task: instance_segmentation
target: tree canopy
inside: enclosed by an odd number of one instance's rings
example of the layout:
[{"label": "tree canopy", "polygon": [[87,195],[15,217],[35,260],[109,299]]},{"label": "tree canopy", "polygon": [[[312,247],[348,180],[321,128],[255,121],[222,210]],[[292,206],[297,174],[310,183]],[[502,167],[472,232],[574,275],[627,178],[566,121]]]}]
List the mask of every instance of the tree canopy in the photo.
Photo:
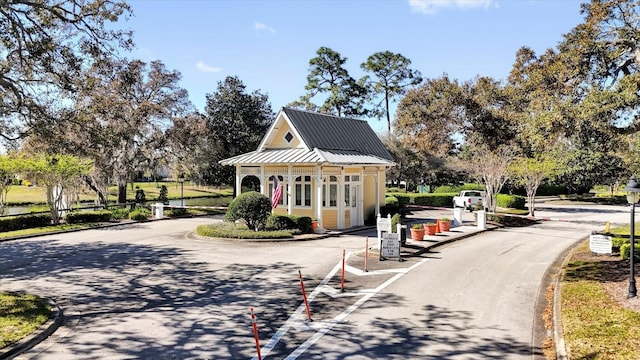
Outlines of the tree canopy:
[{"label": "tree canopy", "polygon": [[237,77],[228,77],[223,81],[218,83],[217,91],[207,95],[207,102],[205,113],[209,161],[208,172],[205,176],[211,184],[234,184],[234,171],[232,167],[218,164],[219,160],[255,150],[259,144],[275,117],[268,99],[267,95],[261,93],[257,90],[247,94],[246,85]]},{"label": "tree canopy", "polygon": [[108,24],[117,21],[120,17],[128,15],[130,10],[126,2],[109,0],[70,0],[66,1],[48,0],[37,1],[21,0],[2,1],[0,8],[0,99],[0,138],[13,139],[24,137],[35,127],[43,127],[52,122],[61,121],[57,114],[60,108],[73,101],[64,102],[63,99],[74,99],[69,95],[76,91],[76,87],[84,69],[93,61],[113,54],[117,48],[129,48],[132,44],[130,34],[124,31],[112,29]]},{"label": "tree canopy", "polygon": [[316,56],[309,61],[310,68],[305,89],[309,92],[300,99],[299,104],[309,107],[311,99],[318,95],[325,95],[326,97],[323,103],[320,107],[320,111],[333,114],[339,116],[344,116],[351,117],[365,115],[367,112],[364,107],[364,101],[366,98],[367,90],[364,86],[349,75],[348,71],[344,68],[347,58],[342,57],[339,53],[327,47],[321,47],[316,51]]},{"label": "tree canopy", "polygon": [[391,134],[390,102],[394,100],[398,97],[405,94],[408,87],[418,85],[422,80],[420,72],[409,68],[411,60],[405,57],[400,54],[396,54],[389,51],[383,51],[372,54],[365,62],[360,65],[362,69],[374,75],[374,79],[364,77],[364,82],[370,89],[372,96],[378,95],[382,98],[377,102],[374,101],[372,113],[379,117],[386,116],[388,133]]}]

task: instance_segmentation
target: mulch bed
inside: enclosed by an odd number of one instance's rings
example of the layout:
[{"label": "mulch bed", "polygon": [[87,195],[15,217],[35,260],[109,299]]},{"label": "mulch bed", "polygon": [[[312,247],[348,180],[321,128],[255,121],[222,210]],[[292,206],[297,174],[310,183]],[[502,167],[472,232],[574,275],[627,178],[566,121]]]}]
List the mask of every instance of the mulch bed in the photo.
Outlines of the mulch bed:
[{"label": "mulch bed", "polygon": [[[574,271],[579,273],[580,277],[589,280],[593,280],[602,283],[604,288],[611,298],[621,306],[634,311],[640,311],[640,296],[629,299],[628,294],[630,274],[630,263],[629,259],[621,259],[619,254],[615,253],[610,255],[596,255],[589,252],[575,252],[571,258],[571,262],[582,261],[583,265],[577,268],[567,268],[567,273]],[[634,265],[636,276],[636,287],[640,290],[640,282],[638,282],[638,275],[640,275],[640,265],[637,260]]]}]

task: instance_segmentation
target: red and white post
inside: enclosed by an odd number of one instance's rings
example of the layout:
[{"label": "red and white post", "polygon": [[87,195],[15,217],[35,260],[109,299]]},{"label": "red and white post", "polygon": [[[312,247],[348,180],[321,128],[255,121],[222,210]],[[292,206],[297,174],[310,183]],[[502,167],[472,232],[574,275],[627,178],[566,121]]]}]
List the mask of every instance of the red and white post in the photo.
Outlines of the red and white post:
[{"label": "red and white post", "polygon": [[257,323],[253,307],[251,309],[251,314],[253,331],[256,345],[257,355],[258,360],[262,360],[259,340],[259,336],[257,327]]},{"label": "red and white post", "polygon": [[301,288],[302,293],[305,306],[307,315],[309,321],[312,321],[309,305],[304,286],[303,280],[300,269],[299,272],[299,276]]},{"label": "red and white post", "polygon": [[345,249],[343,249],[342,259],[342,263],[341,280],[341,292],[344,292],[345,276]]}]

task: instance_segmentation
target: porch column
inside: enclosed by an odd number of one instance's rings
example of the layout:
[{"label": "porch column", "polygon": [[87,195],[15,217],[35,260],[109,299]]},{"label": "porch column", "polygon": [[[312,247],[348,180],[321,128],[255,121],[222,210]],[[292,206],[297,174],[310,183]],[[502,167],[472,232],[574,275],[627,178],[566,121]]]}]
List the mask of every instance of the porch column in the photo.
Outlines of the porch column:
[{"label": "porch column", "polygon": [[380,194],[379,177],[379,171],[377,171],[374,177],[376,190],[375,191],[375,202],[376,204],[375,209],[375,213],[376,217],[381,214],[380,213],[380,200],[379,192]]},{"label": "porch column", "polygon": [[323,184],[322,173],[322,169],[318,167],[316,178],[316,198],[315,217],[317,220],[319,229],[324,229],[322,217],[322,198],[323,194],[322,189]]},{"label": "porch column", "polygon": [[291,174],[292,168],[290,164],[288,167],[288,172],[286,180],[287,186],[287,191],[286,195],[287,203],[287,212],[289,215],[293,214],[293,206],[294,200],[292,196],[293,192],[292,176]]},{"label": "porch column", "polygon": [[379,214],[380,210],[380,205],[381,197],[384,201],[385,193],[385,168],[383,167],[381,171],[380,168],[377,168],[376,179],[376,214]]},{"label": "porch column", "polygon": [[241,193],[241,184],[242,180],[241,173],[241,167],[240,165],[236,165],[235,183],[236,187],[236,196],[240,195]]},{"label": "porch column", "polygon": [[337,219],[338,221],[337,226],[340,230],[345,228],[345,215],[346,217],[345,202],[344,170],[343,168],[338,178],[337,191]]}]

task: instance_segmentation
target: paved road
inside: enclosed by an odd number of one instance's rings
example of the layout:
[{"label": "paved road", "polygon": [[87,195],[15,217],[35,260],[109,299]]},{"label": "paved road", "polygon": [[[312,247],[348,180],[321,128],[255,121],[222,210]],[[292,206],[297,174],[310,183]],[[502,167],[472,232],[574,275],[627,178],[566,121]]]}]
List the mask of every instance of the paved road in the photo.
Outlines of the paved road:
[{"label": "paved road", "polygon": [[[532,315],[540,280],[546,268],[560,252],[593,229],[602,228],[604,221],[624,222],[628,209],[606,207],[593,212],[563,210],[537,214],[570,217],[573,222],[549,221],[535,227],[494,231],[452,244],[435,253],[415,254],[404,263],[371,261],[369,274],[362,273],[364,241],[372,232],[307,242],[259,243],[202,240],[190,235],[196,225],[213,221],[205,218],[161,221],[0,243],[0,289],[28,291],[52,298],[65,310],[64,325],[48,339],[19,358],[24,359],[97,359],[152,358],[161,359],[210,358],[227,359],[250,358],[256,354],[249,314],[251,306],[256,309],[264,355],[268,358],[333,359],[406,358],[531,358],[533,327]],[[298,271],[303,274],[313,313],[313,322],[306,321],[300,293]],[[347,291],[341,294],[338,268],[344,250],[348,255]],[[425,216],[440,217],[439,212],[427,212]]]}]

